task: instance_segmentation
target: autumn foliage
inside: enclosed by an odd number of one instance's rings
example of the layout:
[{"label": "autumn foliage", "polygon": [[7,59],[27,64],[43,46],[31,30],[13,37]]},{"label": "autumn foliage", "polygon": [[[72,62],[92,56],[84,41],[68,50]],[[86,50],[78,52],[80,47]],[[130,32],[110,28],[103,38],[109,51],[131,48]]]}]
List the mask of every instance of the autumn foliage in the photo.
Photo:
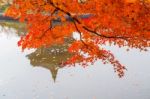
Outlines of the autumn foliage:
[{"label": "autumn foliage", "polygon": [[119,77],[122,77],[124,74],[125,67],[116,60],[111,52],[103,48],[102,45],[111,44],[117,45],[120,47],[126,46],[129,48],[138,48],[144,51],[148,47],[150,47],[150,0],[14,0],[12,5],[9,8],[6,13],[6,15],[20,20],[20,22],[27,22],[27,27],[28,33],[19,40],[18,45],[22,47],[22,49],[29,48],[34,48],[45,47],[50,46],[54,44],[59,44],[63,43],[65,37],[71,37],[73,32],[78,32],[80,36],[80,40],[76,40],[72,43],[68,49],[69,53],[74,53],[74,56],[64,63],[65,65],[70,64],[74,64],[78,62],[85,66],[90,63],[94,63],[96,60],[100,59],[104,63],[111,63],[113,66]]}]

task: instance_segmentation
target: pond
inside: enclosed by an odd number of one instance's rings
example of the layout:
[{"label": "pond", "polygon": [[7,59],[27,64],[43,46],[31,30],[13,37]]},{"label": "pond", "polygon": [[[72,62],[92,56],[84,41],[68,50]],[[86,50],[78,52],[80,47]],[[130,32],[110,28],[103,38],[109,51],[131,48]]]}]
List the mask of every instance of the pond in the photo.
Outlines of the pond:
[{"label": "pond", "polygon": [[101,61],[98,61],[93,65],[84,68],[78,65],[74,67],[60,67],[59,64],[55,64],[59,61],[71,56],[66,52],[62,52],[61,54],[52,56],[47,49],[29,50],[22,52],[20,48],[17,45],[17,41],[19,40],[19,36],[17,35],[15,30],[10,28],[4,27],[0,27],[0,47],[1,45],[0,52],[0,99],[150,99],[150,57],[150,52],[139,52],[138,50],[134,49],[128,52],[123,48],[112,47],[110,48],[117,58],[122,63],[127,66],[127,70],[124,77],[120,79],[114,72],[112,66],[108,64],[106,65],[102,64]]}]

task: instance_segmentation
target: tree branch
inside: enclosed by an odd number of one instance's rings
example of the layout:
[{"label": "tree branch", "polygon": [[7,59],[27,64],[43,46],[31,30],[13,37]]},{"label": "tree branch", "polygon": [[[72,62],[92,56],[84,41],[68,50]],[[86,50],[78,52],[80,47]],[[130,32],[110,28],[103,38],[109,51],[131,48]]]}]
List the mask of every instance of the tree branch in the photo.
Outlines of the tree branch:
[{"label": "tree branch", "polygon": [[82,38],[82,34],[80,30],[79,30],[75,21],[73,19],[73,22],[77,31],[80,35],[80,41],[87,47],[89,46],[84,42]]},{"label": "tree branch", "polygon": [[[81,26],[84,27],[82,28],[89,32],[96,35],[104,38],[113,39],[120,39],[128,41],[129,37],[117,36],[108,36],[97,33],[97,32],[90,29],[85,26]],[[77,22],[78,24],[82,24],[81,23],[77,18],[72,16],[71,13],[68,12],[62,9],[57,6],[50,0],[49,0],[49,4],[53,6],[55,8],[69,16],[73,21],[77,30],[79,31],[75,22]],[[79,33],[81,33],[80,31]]]},{"label": "tree branch", "polygon": [[92,33],[96,35],[104,38],[115,39],[122,39],[127,41],[129,38],[130,37],[117,36],[108,36],[97,33],[97,32],[90,29],[84,26],[82,27],[87,31]]}]

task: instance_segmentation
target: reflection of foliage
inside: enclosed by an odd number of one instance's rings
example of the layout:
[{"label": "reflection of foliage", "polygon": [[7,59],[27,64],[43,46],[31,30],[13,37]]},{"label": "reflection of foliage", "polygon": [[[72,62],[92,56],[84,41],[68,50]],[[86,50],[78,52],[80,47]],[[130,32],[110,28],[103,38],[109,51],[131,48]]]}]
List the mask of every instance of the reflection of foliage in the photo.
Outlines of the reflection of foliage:
[{"label": "reflection of foliage", "polygon": [[0,0],[0,11],[3,12],[8,8],[11,3],[12,5],[12,0]]},{"label": "reflection of foliage", "polygon": [[11,28],[15,29],[17,32],[16,31],[17,35],[21,36],[22,34],[23,36],[26,31],[26,27],[25,29],[26,25],[25,23],[20,23],[16,20],[12,19],[13,18],[7,17],[2,15],[12,2],[12,0],[0,0],[0,26],[4,27]]},{"label": "reflection of foliage", "polygon": [[61,68],[61,64],[66,61],[66,60],[72,56],[72,54],[68,53],[67,48],[68,50],[69,44],[71,41],[72,43],[72,39],[66,39],[66,43],[65,43],[62,45],[55,45],[51,47],[47,48],[40,48],[38,49],[34,52],[28,55],[27,56],[29,60],[30,58],[30,64],[35,67],[38,66],[40,66],[46,68],[51,71],[52,76],[54,80],[55,81],[57,74],[59,68]]},{"label": "reflection of foliage", "polygon": [[16,31],[15,29],[6,27],[5,26],[1,27],[3,26],[0,26],[0,35],[4,35],[3,34],[7,35],[7,37],[17,36]]},{"label": "reflection of foliage", "polygon": [[0,6],[0,11],[3,12],[7,9],[8,6],[6,5],[4,6]]},{"label": "reflection of foliage", "polygon": [[26,28],[24,27],[26,27],[25,23],[14,22],[12,21],[13,22],[9,21],[0,21],[0,26],[5,27],[12,28],[16,30],[18,32],[16,32],[18,36],[24,35],[25,31],[26,33]]}]

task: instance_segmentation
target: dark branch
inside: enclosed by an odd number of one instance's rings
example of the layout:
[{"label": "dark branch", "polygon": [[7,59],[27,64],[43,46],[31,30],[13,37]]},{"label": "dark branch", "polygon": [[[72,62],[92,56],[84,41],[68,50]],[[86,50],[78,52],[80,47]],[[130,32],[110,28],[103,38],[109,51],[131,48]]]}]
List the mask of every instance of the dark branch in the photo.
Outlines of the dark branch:
[{"label": "dark branch", "polygon": [[87,47],[89,46],[84,42],[82,38],[82,34],[80,30],[79,30],[75,21],[73,19],[73,22],[77,31],[80,35],[80,41]]},{"label": "dark branch", "polygon": [[[117,36],[108,36],[97,33],[97,32],[90,29],[85,26],[83,26],[84,29],[89,32],[96,35],[104,38],[113,39],[120,39],[128,41],[129,37]],[[49,1],[50,6],[51,5],[55,8],[69,16],[74,23],[77,30],[78,30],[77,25],[75,22],[79,23],[77,24],[81,24],[81,23],[77,18],[73,16],[68,12],[58,7],[50,0]],[[79,33],[81,33],[80,31]]]},{"label": "dark branch", "polygon": [[48,28],[48,29],[44,31],[40,37],[37,38],[40,39],[45,36],[46,33],[50,30],[51,30],[51,27]]},{"label": "dark branch", "polygon": [[82,27],[87,31],[92,33],[96,35],[104,38],[115,39],[122,39],[127,41],[129,38],[130,37],[117,36],[108,36],[97,33],[97,32],[90,29],[84,26]]}]

